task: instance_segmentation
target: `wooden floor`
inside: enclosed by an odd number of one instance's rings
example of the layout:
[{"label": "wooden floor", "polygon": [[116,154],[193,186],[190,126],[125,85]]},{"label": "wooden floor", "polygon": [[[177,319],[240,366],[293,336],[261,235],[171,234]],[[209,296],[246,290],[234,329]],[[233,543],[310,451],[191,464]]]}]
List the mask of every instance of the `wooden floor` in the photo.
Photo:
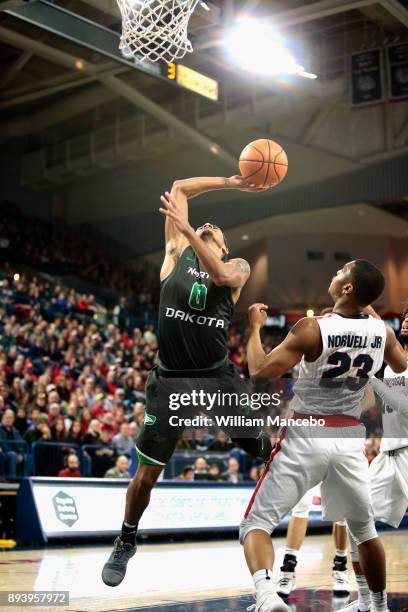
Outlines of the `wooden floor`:
[{"label": "wooden floor", "polygon": [[[136,608],[174,611],[243,610],[251,603],[252,583],[244,561],[242,549],[236,540],[210,543],[141,544],[135,557],[130,563],[125,581],[118,588],[109,588],[102,583],[100,576],[101,569],[111,549],[105,546],[4,551],[0,551],[0,590],[70,590],[70,607],[48,607],[43,610],[97,611],[132,610]],[[344,602],[333,602],[331,596],[331,564],[333,553],[331,535],[312,535],[307,538],[299,558],[297,577],[298,591],[291,600],[291,609],[297,612],[338,609]],[[401,530],[382,533],[388,560],[388,591],[396,594],[391,612],[408,610],[408,531]],[[275,538],[278,565],[282,558],[284,539]],[[310,603],[317,593],[322,601],[319,605]],[[34,608],[18,607],[19,610],[34,610]]]}]

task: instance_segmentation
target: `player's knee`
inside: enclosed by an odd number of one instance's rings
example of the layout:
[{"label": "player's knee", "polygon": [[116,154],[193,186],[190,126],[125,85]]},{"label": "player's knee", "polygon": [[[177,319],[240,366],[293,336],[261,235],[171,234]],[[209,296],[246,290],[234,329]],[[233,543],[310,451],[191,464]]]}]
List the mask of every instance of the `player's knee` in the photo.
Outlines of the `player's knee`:
[{"label": "player's knee", "polygon": [[149,493],[156,483],[161,470],[156,468],[152,466],[143,465],[137,472],[134,478],[134,483],[136,487],[141,495]]},{"label": "player's knee", "polygon": [[349,543],[349,547],[350,557],[353,563],[359,561],[359,557],[358,548],[356,543],[349,529],[348,528]]},{"label": "player's knee", "polygon": [[357,546],[377,537],[378,535],[375,526],[374,520],[370,520],[365,522],[352,521],[348,520],[347,523],[352,538]]}]

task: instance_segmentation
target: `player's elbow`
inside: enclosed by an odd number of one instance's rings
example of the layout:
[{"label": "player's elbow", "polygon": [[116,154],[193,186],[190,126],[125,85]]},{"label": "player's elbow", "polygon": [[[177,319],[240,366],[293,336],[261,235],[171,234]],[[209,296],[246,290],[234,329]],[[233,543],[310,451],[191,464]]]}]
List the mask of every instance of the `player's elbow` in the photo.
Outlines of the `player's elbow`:
[{"label": "player's elbow", "polygon": [[248,369],[250,377],[256,379],[262,379],[269,378],[269,374],[264,370],[266,369],[262,367],[264,366],[258,367],[252,367],[248,364]]},{"label": "player's elbow", "polygon": [[183,187],[183,181],[181,180],[174,180],[172,186],[172,191],[175,190],[181,190]]},{"label": "player's elbow", "polygon": [[177,193],[183,193],[187,198],[191,195],[184,180],[175,180],[172,185],[171,193],[176,197],[177,197]]}]

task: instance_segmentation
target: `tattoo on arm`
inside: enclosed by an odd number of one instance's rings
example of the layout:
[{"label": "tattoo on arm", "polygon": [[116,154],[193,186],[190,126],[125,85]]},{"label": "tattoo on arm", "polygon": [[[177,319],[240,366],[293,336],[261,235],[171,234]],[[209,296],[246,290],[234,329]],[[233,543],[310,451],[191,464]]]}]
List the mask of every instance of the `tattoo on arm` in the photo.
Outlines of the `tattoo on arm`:
[{"label": "tattoo on arm", "polygon": [[242,259],[237,259],[235,263],[235,270],[241,273],[248,274],[250,273],[250,266],[246,260]]}]

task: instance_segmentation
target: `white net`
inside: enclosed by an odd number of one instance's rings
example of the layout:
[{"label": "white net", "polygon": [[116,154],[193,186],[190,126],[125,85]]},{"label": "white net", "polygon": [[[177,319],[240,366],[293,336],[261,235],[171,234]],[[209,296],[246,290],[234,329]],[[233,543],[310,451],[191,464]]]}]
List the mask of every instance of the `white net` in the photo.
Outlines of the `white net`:
[{"label": "white net", "polygon": [[194,51],[188,37],[188,26],[189,20],[199,0],[117,0],[122,16],[122,35],[120,45],[121,52],[126,57],[134,57],[140,61],[147,59],[154,62],[161,59],[168,62],[183,58],[186,53]]}]

